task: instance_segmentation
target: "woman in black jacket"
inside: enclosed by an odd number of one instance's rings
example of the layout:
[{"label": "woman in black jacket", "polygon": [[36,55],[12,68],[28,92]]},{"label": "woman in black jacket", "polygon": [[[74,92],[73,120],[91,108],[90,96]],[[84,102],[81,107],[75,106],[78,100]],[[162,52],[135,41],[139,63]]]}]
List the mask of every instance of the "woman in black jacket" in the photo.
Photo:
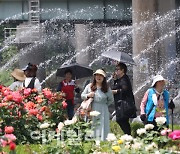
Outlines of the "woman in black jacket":
[{"label": "woman in black jacket", "polygon": [[[114,81],[114,84],[112,89],[114,96],[115,105],[116,115],[116,120],[117,122],[120,126],[124,133],[130,135],[131,133],[131,129],[130,125],[129,120],[130,117],[121,114],[117,112],[117,108],[120,107],[120,103],[122,103],[122,101],[126,101],[128,102],[135,103],[134,96],[132,90],[132,88],[131,83],[129,78],[126,74],[127,72],[127,68],[126,64],[120,62],[120,63],[116,65],[116,70],[113,77]],[[135,109],[134,114],[135,114],[136,114],[136,110]]]}]

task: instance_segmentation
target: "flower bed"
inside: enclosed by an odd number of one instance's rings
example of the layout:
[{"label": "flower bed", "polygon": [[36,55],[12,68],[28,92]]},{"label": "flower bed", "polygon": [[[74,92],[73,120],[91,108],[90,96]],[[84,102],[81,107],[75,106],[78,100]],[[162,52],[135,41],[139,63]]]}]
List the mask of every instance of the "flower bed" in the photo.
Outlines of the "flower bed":
[{"label": "flower bed", "polygon": [[[0,120],[0,152],[2,151],[2,147],[8,146],[11,152],[15,152],[16,145],[17,143],[17,151],[30,151],[32,154],[34,150],[38,153],[68,153],[72,154],[83,153],[124,153],[133,153],[137,154],[150,153],[177,153],[180,149],[180,144],[179,142],[180,134],[178,130],[172,133],[170,129],[164,128],[165,119],[161,117],[162,118],[157,119],[158,127],[157,131],[153,130],[153,125],[149,124],[144,127],[139,124],[131,124],[133,131],[132,130],[133,137],[129,135],[124,135],[117,133],[119,128],[115,123],[111,124],[111,131],[115,133],[108,133],[107,140],[102,142],[97,138],[93,138],[93,130],[98,124],[91,123],[95,116],[97,120],[100,113],[93,111],[86,115],[84,111],[80,110],[76,114],[72,120],[67,120],[66,111],[65,109],[67,105],[63,98],[61,93],[53,93],[48,89],[43,89],[41,94],[34,89],[23,89],[15,92],[11,91],[6,87],[0,87],[0,111],[1,115]],[[6,147],[4,151],[9,151]]]},{"label": "flower bed", "polygon": [[41,130],[39,129],[48,125],[45,124],[49,124],[49,126],[53,131],[56,128],[59,121],[63,121],[66,117],[66,110],[63,109],[65,109],[67,105],[63,99],[61,93],[53,93],[48,89],[44,89],[43,88],[42,93],[38,93],[36,89],[24,89],[17,91],[10,91],[9,88],[0,86],[0,111],[1,115],[0,120],[0,127],[3,131],[4,130],[6,126],[12,126],[14,129],[14,135],[18,138],[17,142],[18,144],[37,143],[41,143],[41,139],[35,139],[34,140],[33,135],[37,133],[34,132]]}]

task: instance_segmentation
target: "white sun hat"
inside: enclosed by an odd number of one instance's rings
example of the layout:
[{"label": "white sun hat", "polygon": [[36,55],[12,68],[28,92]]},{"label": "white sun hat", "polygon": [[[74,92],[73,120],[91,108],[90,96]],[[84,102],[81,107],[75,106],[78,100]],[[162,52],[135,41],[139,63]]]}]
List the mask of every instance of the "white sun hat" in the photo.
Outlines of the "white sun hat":
[{"label": "white sun hat", "polygon": [[96,71],[93,75],[99,74],[105,77],[106,77],[106,73],[101,69],[100,69],[96,70]]},{"label": "white sun hat", "polygon": [[164,76],[158,75],[157,75],[153,77],[153,81],[151,86],[153,87],[154,86],[156,82],[160,81],[164,81],[167,82],[167,80],[162,77]]}]

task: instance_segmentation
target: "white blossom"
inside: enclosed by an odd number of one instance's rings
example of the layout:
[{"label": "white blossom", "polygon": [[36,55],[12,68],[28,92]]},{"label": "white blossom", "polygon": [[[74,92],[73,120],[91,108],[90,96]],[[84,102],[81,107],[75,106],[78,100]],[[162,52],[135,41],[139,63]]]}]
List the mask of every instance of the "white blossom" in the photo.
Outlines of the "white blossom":
[{"label": "white blossom", "polygon": [[132,148],[136,150],[141,148],[142,144],[142,143],[137,142],[137,143],[132,144]]},{"label": "white blossom", "polygon": [[159,151],[155,151],[155,154],[160,154],[160,152]]},{"label": "white blossom", "polygon": [[40,129],[44,129],[49,127],[51,125],[48,123],[44,123],[40,125]]},{"label": "white blossom", "polygon": [[117,140],[116,136],[112,133],[108,133],[106,140],[109,141],[113,141]]},{"label": "white blossom", "polygon": [[60,122],[58,125],[58,130],[61,131],[64,126],[64,123]]},{"label": "white blossom", "polygon": [[99,113],[101,112],[95,111],[91,111],[90,114],[90,116],[95,116],[95,117],[101,114]]},{"label": "white blossom", "polygon": [[120,138],[121,140],[129,142],[133,140],[133,137],[130,135],[124,134],[126,135],[121,136]]},{"label": "white blossom", "polygon": [[146,124],[145,127],[146,130],[152,130],[154,127],[154,125],[152,124]]},{"label": "white blossom", "polygon": [[151,144],[146,146],[145,149],[146,151],[150,151],[154,149],[154,148],[158,148],[158,147],[154,142],[152,143]]},{"label": "white blossom", "polygon": [[155,120],[157,124],[161,125],[165,124],[166,120],[166,118],[164,117],[157,117]]},{"label": "white blossom", "polygon": [[145,128],[141,128],[137,130],[137,133],[140,137],[141,135],[146,133],[146,129]]},{"label": "white blossom", "polygon": [[130,149],[131,146],[128,144],[126,146],[125,144],[125,149]]},{"label": "white blossom", "polygon": [[75,123],[77,122],[77,117],[75,116],[72,118],[72,122]]},{"label": "white blossom", "polygon": [[96,146],[100,146],[100,141],[98,140],[95,141],[96,145]]},{"label": "white blossom", "polygon": [[75,118],[74,116],[72,120],[65,120],[64,123],[65,125],[69,125],[73,124],[77,122],[77,117],[75,115]]}]

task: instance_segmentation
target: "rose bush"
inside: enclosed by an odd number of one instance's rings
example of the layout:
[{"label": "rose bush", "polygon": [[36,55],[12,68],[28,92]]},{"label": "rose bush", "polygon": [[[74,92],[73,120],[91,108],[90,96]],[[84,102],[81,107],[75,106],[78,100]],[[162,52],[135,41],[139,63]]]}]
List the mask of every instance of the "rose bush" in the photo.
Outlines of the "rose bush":
[{"label": "rose bush", "polygon": [[[54,93],[49,89],[43,89],[41,93],[38,93],[36,89],[23,89],[16,91],[11,91],[9,88],[1,86],[0,89],[0,109],[1,117],[0,115],[1,128],[2,130],[6,129],[6,126],[10,126],[11,125],[15,129],[14,133],[17,138],[18,138],[17,143],[39,143],[42,141],[40,140],[34,140],[31,135],[33,131],[35,131],[39,130],[39,126],[44,123],[47,122],[51,123],[51,128],[55,130],[59,122],[60,121],[64,120],[66,117],[66,104],[61,94],[62,93]],[[11,131],[9,127],[9,129],[5,131]]]}]

